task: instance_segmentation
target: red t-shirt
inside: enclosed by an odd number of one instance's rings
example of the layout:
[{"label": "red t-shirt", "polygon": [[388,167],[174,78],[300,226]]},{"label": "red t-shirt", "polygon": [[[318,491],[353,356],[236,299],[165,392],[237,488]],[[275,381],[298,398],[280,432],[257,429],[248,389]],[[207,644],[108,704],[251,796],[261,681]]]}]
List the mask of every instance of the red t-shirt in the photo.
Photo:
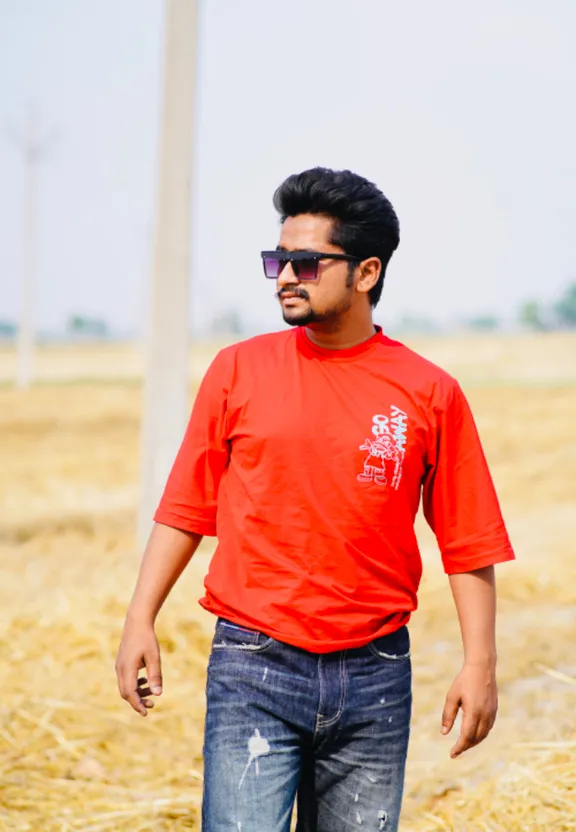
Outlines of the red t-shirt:
[{"label": "red t-shirt", "polygon": [[346,350],[325,350],[314,345],[302,328],[252,338],[222,350],[215,358],[200,387],[186,433],[155,517],[156,522],[219,539],[200,603],[211,612],[285,642],[318,653],[360,646],[405,624],[416,605],[422,566],[413,524],[422,496],[425,515],[437,538],[446,573],[466,572],[514,558],[491,478],[469,406],[457,382],[444,371],[379,331],[365,343]]}]

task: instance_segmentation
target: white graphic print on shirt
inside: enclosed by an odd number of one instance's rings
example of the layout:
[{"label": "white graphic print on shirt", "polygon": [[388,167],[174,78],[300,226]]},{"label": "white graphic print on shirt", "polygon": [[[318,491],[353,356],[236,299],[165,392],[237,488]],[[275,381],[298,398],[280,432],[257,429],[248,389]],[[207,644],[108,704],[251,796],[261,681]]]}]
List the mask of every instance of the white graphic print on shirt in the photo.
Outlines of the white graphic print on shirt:
[{"label": "white graphic print on shirt", "polygon": [[389,486],[397,490],[401,480],[405,449],[408,418],[406,413],[392,404],[390,408],[390,415],[378,414],[373,417],[372,432],[375,438],[367,440],[360,446],[360,450],[367,451],[369,455],[365,458],[363,472],[356,477],[362,482],[373,482],[380,486]]}]

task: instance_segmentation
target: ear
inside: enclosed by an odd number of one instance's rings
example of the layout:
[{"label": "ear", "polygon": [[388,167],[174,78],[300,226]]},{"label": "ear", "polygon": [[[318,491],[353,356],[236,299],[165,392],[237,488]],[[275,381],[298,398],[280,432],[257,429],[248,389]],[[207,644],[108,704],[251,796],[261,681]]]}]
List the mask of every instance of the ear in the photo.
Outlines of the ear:
[{"label": "ear", "polygon": [[368,293],[377,283],[381,274],[382,268],[381,262],[377,257],[372,257],[361,262],[357,268],[356,273],[356,290],[362,293]]}]

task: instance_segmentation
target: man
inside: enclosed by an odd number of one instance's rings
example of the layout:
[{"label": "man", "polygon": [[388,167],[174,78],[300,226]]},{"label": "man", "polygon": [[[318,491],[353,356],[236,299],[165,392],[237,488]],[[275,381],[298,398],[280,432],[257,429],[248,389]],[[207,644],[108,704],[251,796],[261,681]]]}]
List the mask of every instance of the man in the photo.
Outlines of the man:
[{"label": "man", "polygon": [[[399,241],[398,219],[389,201],[372,183],[350,172],[316,168],[288,178],[273,197],[283,225],[277,250],[261,252],[266,277],[275,280],[284,319],[293,329],[254,338],[219,352],[198,391],[190,422],[158,509],[127,618],[116,665],[121,694],[143,717],[162,688],[159,650],[153,626],[161,606],[204,535],[219,537],[201,604],[218,617],[208,669],[203,822],[204,832],[288,832],[297,795],[299,831],[340,832],[353,828],[391,832],[398,829],[411,710],[411,671],[407,623],[415,607],[422,567],[413,525],[421,498],[427,520],[435,532],[456,605],[464,646],[464,663],[446,698],[441,731],[448,734],[461,707],[462,730],[451,752],[454,757],[485,739],[494,722],[497,710],[494,564],[514,558],[470,409],[455,379],[375,328],[371,314],[381,295],[386,267]],[[148,680],[136,678],[143,666]]]}]

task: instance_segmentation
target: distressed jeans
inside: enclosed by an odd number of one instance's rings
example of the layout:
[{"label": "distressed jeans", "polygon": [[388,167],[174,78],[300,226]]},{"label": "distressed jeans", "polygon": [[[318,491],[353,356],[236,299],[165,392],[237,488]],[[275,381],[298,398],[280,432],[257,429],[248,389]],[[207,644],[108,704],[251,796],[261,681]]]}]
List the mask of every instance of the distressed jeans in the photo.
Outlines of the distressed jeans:
[{"label": "distressed jeans", "polygon": [[204,757],[205,764],[202,832],[289,832],[294,806],[297,802],[297,832],[394,832],[398,829],[411,715],[411,673],[409,634],[405,627],[364,647],[318,655],[285,644],[256,631],[244,629],[219,618],[216,627],[208,669]]}]

